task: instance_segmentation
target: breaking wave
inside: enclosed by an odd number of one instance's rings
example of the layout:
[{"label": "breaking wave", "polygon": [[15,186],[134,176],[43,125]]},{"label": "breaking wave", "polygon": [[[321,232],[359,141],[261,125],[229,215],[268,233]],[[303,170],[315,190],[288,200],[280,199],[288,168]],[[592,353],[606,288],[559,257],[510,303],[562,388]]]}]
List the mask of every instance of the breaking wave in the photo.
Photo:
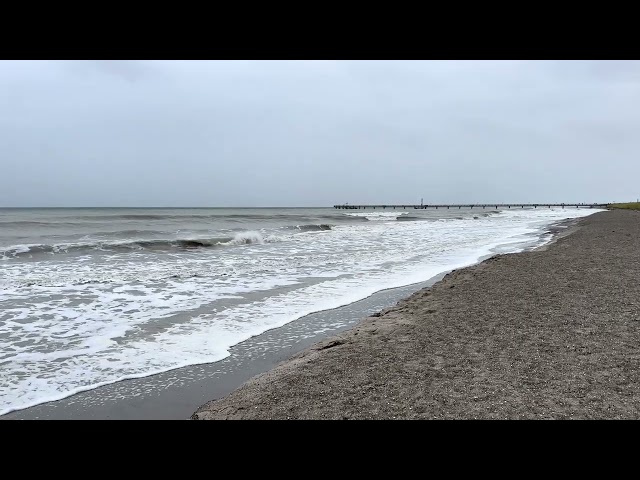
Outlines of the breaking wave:
[{"label": "breaking wave", "polygon": [[236,234],[234,238],[219,244],[224,245],[237,245],[258,244],[262,244],[266,242],[265,238],[263,237],[261,233],[253,231],[243,232]]},{"label": "breaking wave", "polygon": [[287,229],[300,231],[304,232],[321,231],[325,231],[332,230],[332,226],[328,224],[311,224],[307,225],[302,225],[292,226],[286,227]]},{"label": "breaking wave", "polygon": [[167,239],[132,240],[114,242],[102,241],[80,243],[46,244],[32,244],[16,245],[0,248],[0,259],[17,258],[45,254],[54,254],[77,253],[96,251],[109,252],[154,251],[179,251],[240,245],[271,243],[280,240],[276,237],[270,236],[264,237],[261,233],[250,231],[248,232],[241,232],[232,237],[223,237],[188,239],[189,238]]}]

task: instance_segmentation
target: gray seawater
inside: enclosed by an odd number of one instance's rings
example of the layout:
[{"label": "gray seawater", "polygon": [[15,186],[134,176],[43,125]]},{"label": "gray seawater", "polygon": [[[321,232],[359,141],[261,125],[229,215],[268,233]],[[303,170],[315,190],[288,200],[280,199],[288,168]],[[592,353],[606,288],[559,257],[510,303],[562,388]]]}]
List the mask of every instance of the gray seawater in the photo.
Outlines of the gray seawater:
[{"label": "gray seawater", "polygon": [[488,210],[335,210],[331,208],[259,209],[0,209],[0,414],[53,400],[128,378],[140,378],[186,366],[220,361],[229,355],[229,347],[274,328],[282,327],[308,314],[348,305],[381,290],[419,283],[450,269],[463,267],[490,253],[519,251],[549,238],[542,234],[551,223],[596,212],[588,209]]}]

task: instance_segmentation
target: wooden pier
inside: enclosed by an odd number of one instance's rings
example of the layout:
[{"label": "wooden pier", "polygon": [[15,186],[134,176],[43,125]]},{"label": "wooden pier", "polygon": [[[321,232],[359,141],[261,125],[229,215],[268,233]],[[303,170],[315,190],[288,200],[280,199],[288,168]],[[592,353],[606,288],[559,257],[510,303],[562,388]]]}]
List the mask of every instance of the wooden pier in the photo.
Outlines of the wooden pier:
[{"label": "wooden pier", "polygon": [[607,208],[609,204],[603,203],[519,203],[512,204],[490,203],[484,204],[424,204],[416,205],[406,204],[386,205],[382,204],[378,205],[352,205],[348,204],[334,205],[334,209],[347,209],[351,210],[370,209],[413,209],[427,209],[431,208],[436,209],[466,208],[471,209],[475,208],[480,209],[492,208],[496,209],[527,208],[550,208],[555,207],[566,208]]}]

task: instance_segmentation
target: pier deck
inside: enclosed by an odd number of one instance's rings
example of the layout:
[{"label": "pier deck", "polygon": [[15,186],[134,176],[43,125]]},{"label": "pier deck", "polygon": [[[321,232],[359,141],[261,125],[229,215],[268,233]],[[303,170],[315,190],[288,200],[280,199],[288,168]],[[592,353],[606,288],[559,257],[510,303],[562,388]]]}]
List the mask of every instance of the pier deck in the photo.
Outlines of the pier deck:
[{"label": "pier deck", "polygon": [[441,208],[445,209],[458,208],[458,209],[467,208],[471,209],[476,208],[480,208],[484,209],[489,208],[509,208],[550,208],[554,207],[569,208],[607,208],[608,204],[598,203],[512,203],[508,204],[494,203],[484,203],[480,204],[422,204],[418,205],[406,204],[391,204],[387,205],[383,204],[376,205],[372,204],[368,205],[354,205],[346,204],[334,205],[335,209],[393,209],[424,209],[433,208],[437,209]]}]

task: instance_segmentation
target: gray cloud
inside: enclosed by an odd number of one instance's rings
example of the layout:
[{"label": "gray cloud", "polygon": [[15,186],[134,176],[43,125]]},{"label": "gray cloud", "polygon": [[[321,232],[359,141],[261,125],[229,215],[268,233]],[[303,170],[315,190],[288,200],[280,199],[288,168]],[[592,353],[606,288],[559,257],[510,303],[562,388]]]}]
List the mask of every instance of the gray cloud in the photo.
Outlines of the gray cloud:
[{"label": "gray cloud", "polygon": [[124,60],[102,60],[98,61],[69,61],[59,62],[59,66],[70,74],[76,76],[89,76],[94,75],[98,76],[102,75],[111,76],[130,82],[134,82],[153,76],[161,75],[162,71],[156,68],[152,62],[148,62]]},{"label": "gray cloud", "polygon": [[630,61],[210,61],[145,61],[29,62],[1,61],[0,66],[0,206],[307,206],[349,202],[427,202],[522,201],[609,201],[635,199],[640,195],[639,126],[640,122],[640,62]]}]

